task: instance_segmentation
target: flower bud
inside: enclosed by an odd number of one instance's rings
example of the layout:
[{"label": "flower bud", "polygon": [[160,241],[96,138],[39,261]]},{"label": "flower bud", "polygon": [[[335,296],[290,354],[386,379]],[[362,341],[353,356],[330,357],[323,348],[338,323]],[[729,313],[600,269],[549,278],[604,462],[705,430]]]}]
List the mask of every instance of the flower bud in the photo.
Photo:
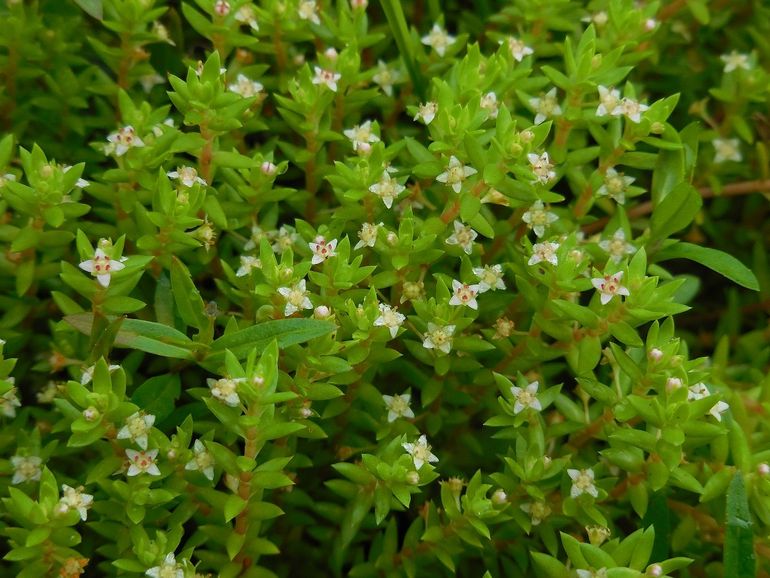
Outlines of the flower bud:
[{"label": "flower bud", "polygon": [[420,481],[420,477],[417,471],[411,471],[406,474],[406,481],[411,485],[418,485]]},{"label": "flower bud", "polygon": [[646,574],[651,577],[658,578],[664,575],[663,567],[659,564],[651,564],[647,569]]},{"label": "flower bud", "polygon": [[649,359],[654,362],[657,362],[661,360],[664,354],[663,351],[658,348],[651,348],[648,353],[648,359]]},{"label": "flower bud", "polygon": [[176,459],[177,455],[176,449],[172,448],[166,452],[167,459],[172,461]]},{"label": "flower bud", "polygon": [[386,236],[386,240],[389,245],[394,246],[398,243],[398,237],[396,233],[392,231],[389,231]]},{"label": "flower bud", "polygon": [[464,483],[462,479],[457,477],[451,477],[445,482],[450,490],[453,494],[458,495],[462,492],[462,490]]},{"label": "flower bud", "polygon": [[360,156],[368,156],[371,152],[372,148],[370,144],[366,142],[362,142],[357,145],[357,151]]},{"label": "flower bud", "polygon": [[41,167],[39,172],[41,177],[47,179],[53,176],[54,172],[54,168],[51,164],[46,164]]},{"label": "flower bud", "polygon": [[610,534],[610,530],[608,528],[601,526],[595,525],[593,526],[587,526],[586,531],[588,535],[590,543],[594,546],[599,546],[603,543],[609,538]]},{"label": "flower bud", "polygon": [[214,10],[217,15],[221,17],[224,17],[228,15],[230,11],[230,3],[225,0],[217,0],[214,5]]},{"label": "flower bud", "polygon": [[493,504],[498,505],[498,506],[503,505],[507,503],[508,497],[505,491],[501,489],[497,489],[493,494],[491,498]]},{"label": "flower bud", "polygon": [[90,406],[82,412],[83,417],[86,421],[90,422],[94,422],[98,420],[100,416],[100,413],[98,409],[92,406]]},{"label": "flower bud", "polygon": [[534,132],[528,129],[525,129],[519,133],[519,136],[522,142],[527,143],[531,143],[534,139],[535,137]]},{"label": "flower bud", "polygon": [[766,463],[760,463],[757,467],[757,471],[760,476],[766,476],[770,475],[770,465]]},{"label": "flower bud", "polygon": [[264,161],[261,165],[261,172],[267,176],[272,176],[276,174],[277,170],[277,166],[273,163],[269,161]]},{"label": "flower bud", "polygon": [[655,134],[662,134],[665,130],[665,126],[663,123],[656,121],[657,122],[653,122],[650,128],[650,131]]},{"label": "flower bud", "polygon": [[674,391],[682,387],[682,383],[681,379],[674,377],[669,377],[666,382],[666,389],[669,393]]},{"label": "flower bud", "polygon": [[598,53],[593,56],[591,64],[593,69],[597,69],[601,66],[602,60],[602,54]]},{"label": "flower bud", "polygon": [[314,317],[317,319],[324,319],[328,318],[331,314],[331,310],[326,305],[320,305],[315,308],[314,313]]},{"label": "flower bud", "polygon": [[336,49],[333,47],[331,47],[326,49],[324,53],[325,57],[332,61],[336,61],[338,57],[338,53]]},{"label": "flower bud", "polygon": [[406,299],[418,299],[422,294],[422,283],[407,281],[403,283],[403,294]]}]

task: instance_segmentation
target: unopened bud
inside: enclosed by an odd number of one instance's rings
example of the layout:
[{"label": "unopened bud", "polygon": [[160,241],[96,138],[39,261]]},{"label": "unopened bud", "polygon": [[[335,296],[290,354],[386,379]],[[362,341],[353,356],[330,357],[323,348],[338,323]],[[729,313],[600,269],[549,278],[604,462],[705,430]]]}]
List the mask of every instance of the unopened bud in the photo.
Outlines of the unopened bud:
[{"label": "unopened bud", "polygon": [[445,482],[453,494],[459,495],[462,491],[464,484],[463,479],[455,477],[451,477]]},{"label": "unopened bud", "polygon": [[596,525],[594,526],[587,526],[586,531],[588,535],[590,543],[594,546],[599,546],[603,543],[609,538],[610,534],[610,530],[605,527]]},{"label": "unopened bud", "polygon": [[98,409],[92,406],[90,406],[82,412],[84,419],[89,422],[94,422],[100,417],[100,413]]},{"label": "unopened bud", "polygon": [[318,319],[324,319],[328,318],[331,314],[331,310],[326,305],[320,305],[315,308],[314,313],[314,317]]},{"label": "unopened bud", "polygon": [[357,151],[360,156],[368,156],[371,152],[372,148],[370,144],[366,142],[360,142],[357,147]]},{"label": "unopened bud", "polygon": [[530,129],[525,129],[519,133],[519,136],[522,141],[526,143],[529,143],[533,141],[535,136],[533,131],[529,130]]},{"label": "unopened bud", "polygon": [[651,577],[658,578],[664,575],[663,567],[659,564],[651,564],[647,569],[646,574]]},{"label": "unopened bud", "polygon": [[681,379],[674,377],[669,377],[666,382],[666,389],[668,392],[672,392],[682,387],[682,383]]},{"label": "unopened bud", "polygon": [[230,3],[225,0],[217,0],[214,5],[214,11],[218,16],[223,17],[230,13]]},{"label": "unopened bud", "polygon": [[758,474],[762,476],[766,476],[770,475],[770,465],[766,463],[762,463],[758,465],[757,470]]},{"label": "unopened bud", "polygon": [[497,489],[493,494],[491,499],[494,504],[499,506],[507,503],[508,496],[505,491],[501,489]]},{"label": "unopened bud", "polygon": [[655,134],[662,134],[665,130],[665,125],[662,123],[657,121],[651,124],[650,131]]},{"label": "unopened bud", "polygon": [[664,354],[663,351],[658,348],[651,348],[648,353],[648,358],[652,361],[657,362],[661,360]]},{"label": "unopened bud", "polygon": [[336,61],[338,57],[338,53],[336,49],[332,47],[326,49],[324,53],[325,57],[333,61]]},{"label": "unopened bud", "polygon": [[41,167],[39,172],[41,177],[46,178],[46,179],[52,177],[54,173],[54,167],[49,164],[46,164]]},{"label": "unopened bud", "polygon": [[264,161],[261,165],[261,169],[262,173],[268,176],[272,176],[276,174],[277,168],[275,164],[269,161]]},{"label": "unopened bud", "polygon": [[418,485],[420,481],[420,477],[417,471],[411,471],[406,474],[406,481],[411,485]]},{"label": "unopened bud", "polygon": [[386,236],[386,240],[391,246],[395,246],[398,242],[398,237],[396,233],[392,231],[389,231]]}]

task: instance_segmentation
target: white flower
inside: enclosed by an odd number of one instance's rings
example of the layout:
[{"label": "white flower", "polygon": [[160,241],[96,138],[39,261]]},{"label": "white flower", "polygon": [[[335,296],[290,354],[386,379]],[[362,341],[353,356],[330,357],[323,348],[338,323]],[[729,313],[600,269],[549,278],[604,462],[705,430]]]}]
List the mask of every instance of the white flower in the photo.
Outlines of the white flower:
[{"label": "white flower", "polygon": [[312,84],[318,85],[322,84],[334,92],[337,92],[338,87],[337,83],[341,78],[341,74],[331,71],[322,69],[318,66],[314,66],[314,76],[312,80]]},{"label": "white flower", "polygon": [[602,196],[608,196],[621,205],[625,203],[625,190],[636,180],[632,177],[626,176],[622,173],[617,172],[614,168],[608,168],[605,174],[603,184],[597,191],[597,195]]},{"label": "white flower", "polygon": [[237,277],[244,277],[250,275],[252,270],[255,268],[260,269],[261,267],[261,260],[257,257],[246,255],[242,255],[240,258],[240,266],[237,271],[236,274]]},{"label": "white flower", "polygon": [[439,326],[432,323],[428,323],[428,331],[424,334],[423,347],[427,349],[437,349],[446,354],[450,353],[453,336],[455,329],[455,325]]},{"label": "white flower", "polygon": [[[163,84],[167,81],[164,77],[156,73],[146,74],[139,77],[139,82],[146,93],[150,93],[153,87],[157,85]],[[155,129],[152,131],[155,132]]]},{"label": "white flower", "polygon": [[238,395],[238,384],[244,381],[244,378],[222,378],[218,379],[208,378],[207,383],[211,391],[213,397],[231,407],[236,407],[240,404],[240,399]]},{"label": "white flower", "polygon": [[538,238],[544,235],[546,227],[550,226],[550,224],[558,220],[558,216],[554,213],[550,212],[545,209],[542,201],[538,200],[523,214],[522,219],[535,233]]},{"label": "white flower", "polygon": [[377,224],[371,223],[363,223],[361,229],[357,234],[360,239],[354,247],[354,251],[365,246],[370,247],[374,247],[376,242],[379,229],[383,224],[382,222]]},{"label": "white flower", "polygon": [[415,443],[410,443],[408,442],[402,443],[402,447],[412,456],[416,470],[419,470],[425,462],[438,462],[438,458],[431,452],[431,446],[427,443],[427,439],[425,435],[421,435]]},{"label": "white flower", "polygon": [[379,306],[380,316],[375,319],[374,326],[383,326],[388,328],[392,338],[395,338],[399,328],[407,318],[389,305],[380,303]]},{"label": "white flower", "polygon": [[158,454],[158,449],[154,449],[147,451],[138,451],[126,448],[125,452],[129,462],[129,467],[127,473],[129,477],[138,475],[142,473],[146,473],[155,476],[162,475],[156,463],[156,458]]},{"label": "white flower", "polygon": [[476,297],[479,292],[478,285],[469,285],[454,279],[452,281],[453,294],[449,301],[449,305],[459,306],[464,305],[476,310],[478,309],[478,305]]},{"label": "white flower", "polygon": [[607,568],[602,568],[595,571],[580,569],[576,570],[578,578],[607,578]]},{"label": "white flower", "polygon": [[313,254],[311,261],[313,265],[323,263],[328,258],[336,256],[335,250],[338,242],[336,238],[328,242],[321,236],[316,237],[315,242],[307,243]]},{"label": "white flower", "polygon": [[448,237],[445,242],[450,245],[457,245],[461,247],[467,255],[472,254],[473,242],[477,237],[478,233],[470,227],[457,220],[453,222],[454,230],[453,234]]},{"label": "white flower", "polygon": [[602,117],[610,115],[618,106],[620,102],[620,92],[614,88],[608,88],[599,84],[598,89],[600,101],[596,111],[596,116]]},{"label": "white flower", "polygon": [[723,401],[719,401],[709,410],[709,414],[721,422],[722,420],[722,414],[730,408],[729,404]]},{"label": "white flower", "polygon": [[129,439],[135,442],[141,449],[146,450],[148,441],[148,435],[151,430],[156,418],[151,414],[144,414],[141,412],[137,412],[126,418],[126,425],[121,428],[117,434],[117,439]]},{"label": "white flower", "polygon": [[[15,417],[16,413],[15,408],[22,406],[17,396],[17,388],[12,388],[3,394],[0,398],[0,410],[2,414],[8,417]],[[9,377],[4,380],[13,385],[15,382],[15,378]]]},{"label": "white flower", "polygon": [[238,74],[236,82],[228,85],[228,90],[245,98],[248,98],[256,96],[263,91],[264,87],[261,83],[252,80],[243,74]]},{"label": "white flower", "polygon": [[207,182],[199,176],[195,168],[187,166],[179,166],[176,171],[171,171],[167,173],[167,176],[172,179],[177,179],[186,187],[191,187],[196,183],[206,186]]},{"label": "white flower", "polygon": [[559,243],[547,242],[537,243],[533,245],[533,253],[528,262],[528,265],[534,265],[545,261],[550,263],[554,266],[558,264],[558,259],[556,252],[559,247]]},{"label": "white flower", "polygon": [[[75,184],[75,188],[85,188],[90,185],[89,181],[82,178],[78,178]],[[62,173],[67,173],[72,167],[71,165],[62,165]]]},{"label": "white flower", "polygon": [[488,111],[490,118],[494,119],[498,117],[499,112],[499,108],[497,98],[495,92],[488,92],[487,94],[483,95],[480,101],[480,107],[483,109]]},{"label": "white flower", "polygon": [[380,86],[383,91],[389,96],[393,96],[393,85],[400,81],[400,75],[398,71],[389,67],[386,63],[379,59],[378,64],[378,71],[372,78],[373,82]]},{"label": "white flower", "polygon": [[39,481],[42,473],[41,467],[42,459],[37,456],[12,456],[11,461],[14,471],[11,483],[15,485],[27,481]]},{"label": "white flower", "polygon": [[704,383],[700,382],[693,385],[688,388],[688,394],[687,398],[689,401],[693,401],[702,399],[711,395],[707,387]]},{"label": "white flower", "polygon": [[539,125],[548,118],[562,114],[562,110],[557,99],[557,88],[552,88],[549,92],[538,98],[533,98],[529,99],[530,106],[535,110],[536,114],[534,121],[534,125]]},{"label": "white flower", "polygon": [[429,125],[434,119],[437,113],[438,109],[438,103],[430,101],[425,103],[418,106],[418,113],[414,116],[414,120],[421,120],[425,125]]},{"label": "white flower", "polygon": [[247,4],[240,7],[237,11],[235,15],[235,20],[242,24],[248,24],[253,31],[258,31],[259,29],[258,23],[256,18],[256,14],[253,6]]},{"label": "white flower", "polygon": [[184,578],[184,570],[180,565],[176,563],[175,557],[173,553],[168,553],[165,557],[163,562],[158,566],[151,568],[146,571],[145,575],[154,578]]},{"label": "white flower", "polygon": [[603,277],[590,279],[593,286],[601,295],[600,300],[602,305],[606,305],[615,295],[629,296],[630,294],[628,289],[624,286],[620,284],[623,275],[623,271],[610,275],[606,275]]},{"label": "white flower", "polygon": [[594,473],[592,469],[579,470],[575,469],[568,469],[567,472],[572,481],[572,485],[570,493],[570,497],[575,498],[582,494],[586,493],[594,497],[598,497],[598,491],[594,483]]},{"label": "white flower", "polygon": [[127,152],[131,147],[145,147],[144,142],[136,134],[135,130],[132,126],[128,125],[109,135],[106,139],[113,145],[116,156],[121,156]]},{"label": "white flower", "polygon": [[309,20],[316,25],[320,25],[320,20],[317,12],[318,8],[316,2],[313,0],[303,0],[299,3],[298,14],[301,20]]},{"label": "white flower", "polygon": [[381,395],[388,411],[388,422],[394,422],[398,417],[412,418],[416,417],[409,405],[411,396],[409,392],[404,394],[392,396],[388,395]]},{"label": "white flower", "polygon": [[613,116],[618,116],[623,115],[633,122],[638,124],[641,120],[641,114],[650,108],[649,107],[634,100],[627,97],[624,97],[614,109],[609,112]]},{"label": "white flower", "polygon": [[469,166],[463,165],[453,154],[450,158],[446,171],[440,174],[436,178],[437,181],[451,187],[456,194],[461,191],[463,181],[468,177],[477,173],[477,170]]},{"label": "white flower", "polygon": [[486,265],[482,267],[474,268],[471,271],[479,278],[478,289],[479,294],[490,290],[505,289],[505,284],[503,280],[503,272],[502,265],[496,264],[494,265]]},{"label": "white flower", "polygon": [[305,279],[301,279],[298,283],[291,287],[279,287],[278,291],[286,300],[286,304],[284,314],[287,317],[302,309],[313,309],[313,306],[308,296],[308,292],[306,289],[306,283]]},{"label": "white flower", "polygon": [[77,489],[71,487],[63,483],[62,488],[63,496],[61,497],[57,506],[57,511],[64,514],[70,510],[76,510],[79,514],[82,521],[86,521],[87,517],[87,511],[91,506],[93,502],[93,496],[82,492],[83,488],[81,487]]},{"label": "white flower", "polygon": [[214,458],[206,449],[203,443],[199,440],[195,440],[193,447],[193,459],[188,462],[185,466],[185,470],[194,470],[201,471],[209,480],[213,480],[214,474]]},{"label": "white flower", "polygon": [[109,286],[112,274],[125,268],[124,263],[109,258],[101,248],[97,248],[92,259],[87,260],[80,263],[78,267],[96,277],[99,284],[105,287]]},{"label": "white flower", "polygon": [[344,130],[344,135],[351,140],[352,146],[354,151],[358,151],[362,146],[364,144],[369,144],[379,142],[380,138],[372,132],[372,122],[369,119],[360,125],[354,125],[353,128]]},{"label": "white flower", "polygon": [[405,190],[405,187],[397,182],[386,170],[382,174],[379,181],[369,187],[369,191],[380,197],[385,205],[389,209],[392,207],[393,201],[397,198],[399,194]]},{"label": "white flower", "polygon": [[511,392],[515,399],[514,408],[514,414],[518,414],[524,410],[524,409],[531,408],[537,411],[542,411],[542,406],[537,397],[539,382],[535,381],[526,386],[524,389],[516,386],[510,388]]},{"label": "white flower", "polygon": [[12,181],[16,181],[16,177],[15,175],[10,173],[8,173],[0,175],[0,188],[3,188],[6,184],[7,182]]},{"label": "white flower", "polygon": [[721,55],[720,58],[725,64],[724,69],[724,73],[730,73],[740,68],[746,70],[750,70],[749,56],[746,54],[739,53],[735,50],[731,51],[731,53]]},{"label": "white flower", "polygon": [[534,52],[532,48],[528,46],[526,46],[524,42],[514,37],[509,37],[507,41],[509,49],[513,57],[517,62],[521,62],[525,56],[532,55]]},{"label": "white flower", "polygon": [[444,57],[447,47],[454,43],[455,38],[442,29],[438,24],[434,24],[432,29],[427,35],[422,37],[421,41],[424,45],[432,47],[440,57]]},{"label": "white flower", "polygon": [[[81,385],[85,385],[89,383],[93,378],[93,374],[95,369],[95,365],[89,367],[84,369],[81,378]],[[120,365],[112,364],[108,366],[108,370],[110,374],[116,370],[120,368]]]},{"label": "white flower", "polygon": [[737,138],[729,139],[725,139],[715,138],[712,143],[716,152],[714,159],[714,163],[720,163],[728,161],[742,162],[742,156],[740,148],[740,143]]},{"label": "white flower", "polygon": [[274,243],[272,244],[272,248],[275,253],[282,254],[284,250],[291,248],[293,245],[299,238],[293,227],[286,225],[282,225],[278,231]]},{"label": "white flower", "polygon": [[540,155],[533,153],[529,153],[527,157],[535,177],[535,182],[546,184],[551,180],[556,177],[556,173],[553,170],[553,165],[550,161],[549,153],[545,152]]},{"label": "white flower", "polygon": [[539,525],[543,520],[551,514],[551,509],[545,502],[536,502],[532,503],[527,503],[519,505],[521,510],[530,515],[532,525],[535,526]]},{"label": "white flower", "polygon": [[625,232],[621,229],[618,229],[611,239],[606,239],[599,242],[600,248],[609,254],[612,261],[616,263],[619,263],[625,255],[629,255],[634,253],[636,249],[632,244],[626,242]]}]

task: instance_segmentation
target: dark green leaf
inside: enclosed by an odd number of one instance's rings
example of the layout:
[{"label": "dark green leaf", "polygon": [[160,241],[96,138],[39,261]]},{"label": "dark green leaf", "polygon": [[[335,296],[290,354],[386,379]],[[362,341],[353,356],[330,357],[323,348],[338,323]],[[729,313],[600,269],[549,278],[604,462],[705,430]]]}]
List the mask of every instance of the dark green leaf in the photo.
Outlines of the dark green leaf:
[{"label": "dark green leaf", "polygon": [[691,260],[711,269],[742,286],[755,291],[759,291],[759,283],[753,272],[735,257],[721,251],[684,242],[679,242],[658,252],[655,256],[656,262],[680,258]]}]

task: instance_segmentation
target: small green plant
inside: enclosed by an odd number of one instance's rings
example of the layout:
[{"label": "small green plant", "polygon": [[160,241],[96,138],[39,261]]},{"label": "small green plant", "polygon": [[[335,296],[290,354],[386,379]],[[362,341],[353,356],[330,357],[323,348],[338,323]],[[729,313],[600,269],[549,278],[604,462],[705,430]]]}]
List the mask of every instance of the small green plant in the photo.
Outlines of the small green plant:
[{"label": "small green plant", "polygon": [[4,540],[2,574],[22,578],[96,576],[261,578],[315,575],[359,578],[449,576],[576,578],[754,578],[770,576],[770,341],[768,337],[768,190],[770,9],[758,1],[732,5],[697,0],[635,3],[630,0],[427,1],[199,0],[8,0],[0,10],[0,272],[0,532]]}]

